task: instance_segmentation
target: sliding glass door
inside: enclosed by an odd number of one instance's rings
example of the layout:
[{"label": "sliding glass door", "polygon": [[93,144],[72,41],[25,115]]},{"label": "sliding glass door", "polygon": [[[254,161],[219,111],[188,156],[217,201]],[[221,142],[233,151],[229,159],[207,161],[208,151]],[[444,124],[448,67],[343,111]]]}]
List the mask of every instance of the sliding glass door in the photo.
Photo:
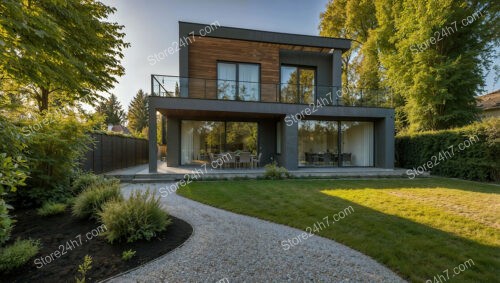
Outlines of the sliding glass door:
[{"label": "sliding glass door", "polygon": [[372,122],[359,122],[355,121],[351,122],[343,122],[341,124],[341,137],[342,143],[341,147],[342,151],[341,158],[342,166],[374,166],[374,161],[373,151],[374,149],[374,131]]},{"label": "sliding glass door", "polygon": [[299,166],[338,166],[338,121],[326,121],[304,120],[299,123],[298,145],[299,155]]},{"label": "sliding glass door", "polygon": [[248,152],[253,155],[257,155],[257,123],[249,122],[229,122],[207,121],[199,121],[183,120],[181,123],[181,165],[188,165],[201,164],[210,161],[210,155],[214,156],[226,152]]},{"label": "sliding glass door", "polygon": [[356,166],[365,167],[374,166],[374,139],[373,122],[347,121],[331,121],[303,120],[298,123],[298,166],[312,166],[316,167],[321,166],[328,167],[345,166]]},{"label": "sliding glass door", "polygon": [[260,66],[257,64],[240,63],[222,62],[217,63],[217,87],[218,99],[252,101],[260,101]]},{"label": "sliding glass door", "polygon": [[281,102],[289,103],[293,103],[310,104],[314,102],[315,96],[315,69],[311,67],[303,67],[283,65],[281,68],[281,83],[280,88],[281,94]]},{"label": "sliding glass door", "polygon": [[203,121],[189,121],[183,120],[181,126],[181,165],[190,164],[200,164],[208,160],[210,154],[217,154],[222,152],[225,142],[225,133],[224,128],[225,126],[223,122]]}]

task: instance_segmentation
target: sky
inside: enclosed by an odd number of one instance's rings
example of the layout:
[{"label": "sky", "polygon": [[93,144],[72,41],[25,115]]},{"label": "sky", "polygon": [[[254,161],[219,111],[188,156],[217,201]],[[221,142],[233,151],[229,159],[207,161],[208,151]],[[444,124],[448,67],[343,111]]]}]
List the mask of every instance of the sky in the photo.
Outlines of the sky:
[{"label": "sky", "polygon": [[[227,26],[279,32],[313,35],[319,35],[320,13],[325,10],[328,0],[308,0],[301,1],[291,0],[158,0],[101,0],[107,5],[115,7],[117,11],[108,20],[124,25],[125,41],[131,43],[131,47],[125,50],[122,62],[125,69],[125,75],[118,78],[114,88],[110,92],[116,95],[124,108],[127,109],[130,102],[139,89],[150,92],[151,74],[178,75],[178,52],[168,56],[154,64],[147,58],[162,52],[179,40],[178,29],[178,21],[182,21],[209,24],[216,21],[222,26]],[[486,79],[486,92],[490,92],[499,87],[499,83],[493,86],[494,74],[493,70]],[[495,63],[500,64],[498,57]]]}]

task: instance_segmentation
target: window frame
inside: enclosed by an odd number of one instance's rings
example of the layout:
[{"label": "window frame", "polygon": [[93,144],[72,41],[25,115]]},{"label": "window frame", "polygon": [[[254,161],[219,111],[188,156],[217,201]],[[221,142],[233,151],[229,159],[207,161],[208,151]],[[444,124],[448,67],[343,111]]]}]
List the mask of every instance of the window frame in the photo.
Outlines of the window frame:
[{"label": "window frame", "polygon": [[[237,61],[217,60],[216,63],[216,75],[217,85],[219,81],[219,63],[230,64],[234,64],[236,67],[235,79],[234,81],[236,84],[236,91],[235,95],[237,99],[239,96],[239,82],[240,84],[239,77],[239,65],[256,65],[258,68],[258,74],[259,82],[253,82],[243,81],[241,82],[254,83],[258,83],[258,95],[257,100],[244,100],[236,99],[231,101],[241,101],[260,102],[261,100],[261,89],[262,81],[261,68],[261,64],[259,63],[251,62]],[[222,100],[224,99],[220,99],[217,94],[217,100]]]},{"label": "window frame", "polygon": [[313,70],[314,72],[314,82],[313,87],[314,91],[313,96],[313,100],[311,103],[316,103],[317,91],[317,67],[315,66],[292,64],[282,63],[284,64],[280,64],[280,72],[279,85],[280,83],[279,92],[280,90],[279,96],[279,100],[281,104],[282,102],[282,87],[281,89],[282,83],[282,67],[293,67],[297,69],[297,94],[300,96],[296,98],[298,102],[294,103],[295,104],[306,104],[304,105],[311,104],[309,103],[304,103],[299,101],[301,101],[300,92],[300,70]]}]

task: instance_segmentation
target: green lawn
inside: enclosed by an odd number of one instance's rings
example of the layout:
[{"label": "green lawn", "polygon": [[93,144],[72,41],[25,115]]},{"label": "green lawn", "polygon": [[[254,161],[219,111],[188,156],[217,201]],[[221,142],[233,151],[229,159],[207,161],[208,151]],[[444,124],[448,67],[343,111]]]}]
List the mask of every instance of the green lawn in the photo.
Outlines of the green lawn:
[{"label": "green lawn", "polygon": [[[320,230],[317,234],[335,240],[370,256],[409,280],[424,282],[449,269],[449,282],[498,282],[500,267],[500,187],[495,185],[441,178],[423,178],[414,180],[404,179],[335,180],[290,180],[278,181],[258,180],[203,182],[195,182],[177,191],[181,195],[217,207],[238,213],[249,215],[305,230],[316,223],[329,221],[330,225]],[[334,224],[331,216],[351,205],[354,212]],[[453,268],[472,258],[475,265],[453,277]]]}]

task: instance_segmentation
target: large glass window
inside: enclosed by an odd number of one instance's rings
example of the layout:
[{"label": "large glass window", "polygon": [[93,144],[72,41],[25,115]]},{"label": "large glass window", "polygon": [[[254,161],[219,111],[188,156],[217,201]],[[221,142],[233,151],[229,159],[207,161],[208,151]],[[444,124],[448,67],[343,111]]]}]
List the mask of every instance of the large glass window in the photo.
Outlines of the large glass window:
[{"label": "large glass window", "polygon": [[181,124],[181,165],[186,165],[201,164],[210,161],[210,156],[217,156],[217,154],[228,152],[236,152],[236,156],[242,152],[248,152],[253,155],[257,155],[257,123],[241,122],[226,122],[204,121],[195,121],[183,120]]},{"label": "large glass window", "polygon": [[[298,166],[374,166],[374,137],[373,122],[347,121],[326,121],[304,120],[299,122],[298,127]],[[339,139],[341,144],[339,146]]]},{"label": "large glass window", "polygon": [[218,94],[218,99],[251,101],[258,101],[260,98],[260,66],[257,64],[233,63],[226,63],[219,62],[217,65],[217,70],[218,78],[217,82]]},{"label": "large glass window", "polygon": [[341,158],[342,166],[374,166],[374,156],[373,152],[374,148],[374,137],[373,122],[341,122],[341,135],[342,145],[341,147],[342,151]]},{"label": "large glass window", "polygon": [[338,166],[338,121],[326,121],[304,120],[299,122],[298,127],[298,144],[299,166]]},{"label": "large glass window", "polygon": [[290,103],[297,103],[310,104],[314,102],[315,92],[315,69],[313,68],[290,66],[283,65],[281,68],[281,102]]},{"label": "large glass window", "polygon": [[217,76],[218,74],[218,99],[236,100],[236,74],[237,64],[222,63],[218,63]]},{"label": "large glass window", "polygon": [[224,122],[200,121],[182,121],[181,128],[181,165],[192,164],[199,164],[209,160],[209,153],[218,154],[222,152],[225,144],[224,126]]},{"label": "large glass window", "polygon": [[256,155],[257,149],[257,123],[239,122],[226,122],[226,151],[235,152],[240,151],[245,152],[249,152]]}]

